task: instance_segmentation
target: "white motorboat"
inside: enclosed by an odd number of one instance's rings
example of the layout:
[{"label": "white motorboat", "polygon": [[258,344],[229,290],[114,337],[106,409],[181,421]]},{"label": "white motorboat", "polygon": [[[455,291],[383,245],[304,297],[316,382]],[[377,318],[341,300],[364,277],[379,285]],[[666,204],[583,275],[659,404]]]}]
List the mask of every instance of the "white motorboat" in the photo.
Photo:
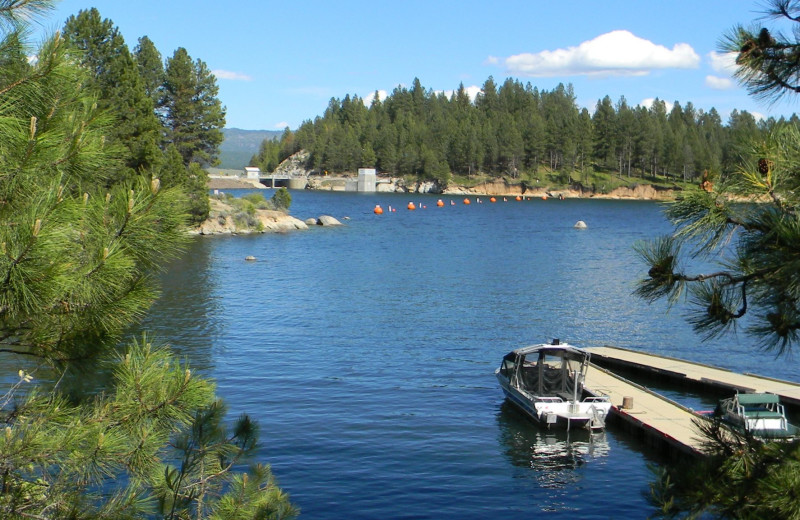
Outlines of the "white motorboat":
[{"label": "white motorboat", "polygon": [[504,356],[501,365],[495,373],[507,399],[535,421],[549,428],[553,426],[568,429],[583,427],[595,430],[605,428],[605,419],[611,407],[610,400],[605,396],[582,398],[585,375],[589,365],[590,353],[554,339],[553,344],[540,344],[517,349]]}]

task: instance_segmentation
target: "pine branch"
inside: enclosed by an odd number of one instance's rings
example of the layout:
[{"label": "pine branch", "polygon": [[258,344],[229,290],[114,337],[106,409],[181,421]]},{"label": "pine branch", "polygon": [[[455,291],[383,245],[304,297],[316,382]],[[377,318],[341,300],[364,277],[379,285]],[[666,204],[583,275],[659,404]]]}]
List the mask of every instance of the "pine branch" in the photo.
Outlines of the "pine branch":
[{"label": "pine branch", "polygon": [[[779,0],[773,3],[776,8],[768,12],[770,14],[777,17],[783,17],[791,21],[796,22],[800,22],[800,14],[793,16],[790,11],[790,8],[793,4],[792,0]],[[793,10],[798,11],[796,8]]]},{"label": "pine branch", "polygon": [[29,22],[35,16],[40,16],[54,8],[54,4],[53,0],[0,0],[0,27],[4,26],[18,27]]}]

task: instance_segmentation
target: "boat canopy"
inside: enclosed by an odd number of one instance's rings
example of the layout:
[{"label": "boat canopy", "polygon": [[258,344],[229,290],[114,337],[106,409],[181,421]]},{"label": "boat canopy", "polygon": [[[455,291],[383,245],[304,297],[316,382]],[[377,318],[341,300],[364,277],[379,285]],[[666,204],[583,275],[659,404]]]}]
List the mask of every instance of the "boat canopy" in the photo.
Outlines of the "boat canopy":
[{"label": "boat canopy", "polygon": [[520,355],[527,356],[533,353],[544,352],[549,352],[553,354],[574,359],[588,359],[590,356],[589,352],[567,344],[563,343],[552,345],[548,344],[542,345],[533,345],[520,348],[515,350],[508,354],[509,356],[514,355]]},{"label": "boat canopy", "polygon": [[749,405],[770,404],[779,404],[779,396],[775,394],[763,393],[754,393],[752,394],[737,394],[737,399],[739,404],[745,406]]},{"label": "boat canopy", "polygon": [[501,374],[505,369],[518,388],[528,391],[539,397],[554,396],[569,399],[577,390],[576,383],[580,382],[588,364],[589,353],[562,343],[561,345],[538,345],[517,349],[505,357]]}]

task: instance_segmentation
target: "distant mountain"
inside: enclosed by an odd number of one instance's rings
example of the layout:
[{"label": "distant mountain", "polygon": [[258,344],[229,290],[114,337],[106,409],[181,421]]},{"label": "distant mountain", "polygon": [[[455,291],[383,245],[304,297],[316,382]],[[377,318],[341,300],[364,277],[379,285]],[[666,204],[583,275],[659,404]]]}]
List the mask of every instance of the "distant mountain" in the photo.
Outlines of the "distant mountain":
[{"label": "distant mountain", "polygon": [[261,142],[265,139],[279,139],[283,132],[281,131],[259,130],[245,130],[234,128],[224,128],[222,131],[226,138],[220,146],[220,158],[221,162],[218,168],[235,169],[242,169],[247,165],[251,157],[258,152]]}]

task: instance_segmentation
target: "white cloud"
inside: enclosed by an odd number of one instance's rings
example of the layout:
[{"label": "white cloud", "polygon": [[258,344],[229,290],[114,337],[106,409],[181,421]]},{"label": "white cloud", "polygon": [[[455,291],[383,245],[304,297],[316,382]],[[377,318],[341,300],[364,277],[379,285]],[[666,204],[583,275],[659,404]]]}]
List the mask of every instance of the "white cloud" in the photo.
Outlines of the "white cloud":
[{"label": "white cloud", "polygon": [[[689,44],[683,43],[675,44],[671,50],[663,46],[638,37],[626,30],[616,30],[582,43],[576,47],[569,47],[565,49],[547,50],[535,54],[529,53],[518,54],[501,60],[509,73],[523,76],[542,77],[573,75],[602,76],[632,76],[645,75],[654,69],[677,68],[696,68],[699,64],[700,58]],[[497,58],[489,57],[487,63],[497,62]]]},{"label": "white cloud", "polygon": [[289,124],[287,122],[283,121],[280,122],[275,124],[274,127],[274,128],[282,130],[289,126]]},{"label": "white cloud", "polygon": [[220,69],[212,70],[212,75],[213,73],[216,78],[221,79],[239,81],[250,81],[253,79],[249,75]]},{"label": "white cloud", "polygon": [[735,87],[735,83],[729,78],[720,77],[712,75],[708,75],[705,79],[705,85],[710,88],[716,90],[727,90]]},{"label": "white cloud", "polygon": [[[648,109],[652,108],[653,103],[655,102],[655,98],[647,98],[642,100],[639,104],[644,107]],[[674,105],[672,102],[664,101],[667,114],[671,111]]]},{"label": "white cloud", "polygon": [[366,95],[362,96],[363,103],[366,107],[370,107],[375,97],[376,91],[378,96],[378,100],[382,102],[388,97],[388,91],[380,89],[382,90],[373,91]]},{"label": "white cloud", "polygon": [[[465,91],[472,102],[474,102],[478,94],[482,92],[482,88],[477,86],[473,85],[471,86],[465,87]],[[447,90],[443,91],[435,91],[436,94],[444,93],[446,97],[450,98],[456,94],[457,90]]]},{"label": "white cloud", "polygon": [[737,70],[736,59],[737,53],[723,53],[711,52],[706,55],[713,70],[718,73],[733,76]]},{"label": "white cloud", "polygon": [[736,85],[732,79],[738,67],[735,62],[737,53],[727,53],[709,52],[706,56],[711,68],[719,75],[707,75],[705,79],[705,85],[710,88],[716,90],[726,90],[734,88]]},{"label": "white cloud", "polygon": [[760,121],[765,120],[767,119],[765,115],[761,113],[753,111],[748,111],[754,118],[756,121]]}]

